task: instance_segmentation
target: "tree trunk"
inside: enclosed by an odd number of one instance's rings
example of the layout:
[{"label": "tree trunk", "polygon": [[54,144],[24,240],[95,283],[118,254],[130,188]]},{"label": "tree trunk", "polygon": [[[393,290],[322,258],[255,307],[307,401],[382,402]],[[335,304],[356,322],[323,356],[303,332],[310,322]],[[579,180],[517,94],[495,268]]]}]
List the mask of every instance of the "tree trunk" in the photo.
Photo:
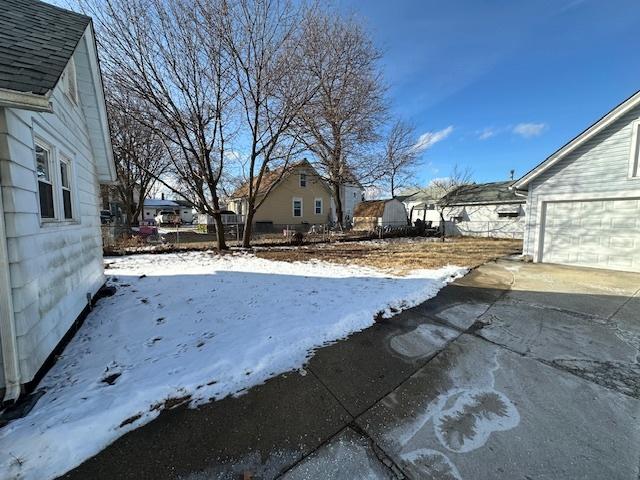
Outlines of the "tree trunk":
[{"label": "tree trunk", "polygon": [[220,210],[219,201],[216,194],[213,197],[214,215],[213,215],[216,226],[216,235],[218,250],[226,250],[227,248],[224,233],[224,226],[221,215]]},{"label": "tree trunk", "polygon": [[336,213],[337,221],[340,228],[342,230],[344,226],[344,219],[342,202],[340,196],[340,184],[336,182],[332,182],[334,197],[335,197]]},{"label": "tree trunk", "polygon": [[446,232],[446,225],[443,210],[440,210],[439,215],[440,213],[441,225],[441,241],[444,242],[445,242]]},{"label": "tree trunk", "polygon": [[251,247],[252,225],[253,218],[255,213],[252,208],[248,208],[245,220],[243,235],[242,243],[242,247],[247,248]]}]

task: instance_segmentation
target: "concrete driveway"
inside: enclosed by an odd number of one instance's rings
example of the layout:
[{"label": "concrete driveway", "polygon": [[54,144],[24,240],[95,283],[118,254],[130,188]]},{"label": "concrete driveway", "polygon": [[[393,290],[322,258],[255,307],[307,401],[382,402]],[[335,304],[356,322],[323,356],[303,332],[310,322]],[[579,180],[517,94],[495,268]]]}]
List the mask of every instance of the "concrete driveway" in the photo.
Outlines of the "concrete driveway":
[{"label": "concrete driveway", "polygon": [[640,366],[640,275],[635,274],[503,261],[486,264],[441,291],[436,298],[337,343],[319,350],[303,371],[277,377],[238,398],[230,398],[195,409],[179,408],[164,412],[157,420],[120,438],[108,448],[64,477],[77,479],[223,479],[227,478],[340,479],[553,479],[638,479],[640,454]]}]

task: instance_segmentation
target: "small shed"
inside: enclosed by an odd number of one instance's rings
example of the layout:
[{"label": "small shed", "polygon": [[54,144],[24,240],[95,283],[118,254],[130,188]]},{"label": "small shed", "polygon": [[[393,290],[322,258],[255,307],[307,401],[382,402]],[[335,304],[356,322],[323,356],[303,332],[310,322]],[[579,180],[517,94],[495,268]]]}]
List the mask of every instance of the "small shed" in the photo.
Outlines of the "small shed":
[{"label": "small shed", "polygon": [[407,213],[403,203],[394,197],[393,199],[364,201],[358,204],[354,210],[353,226],[354,230],[373,230],[378,227],[399,227],[407,225]]}]

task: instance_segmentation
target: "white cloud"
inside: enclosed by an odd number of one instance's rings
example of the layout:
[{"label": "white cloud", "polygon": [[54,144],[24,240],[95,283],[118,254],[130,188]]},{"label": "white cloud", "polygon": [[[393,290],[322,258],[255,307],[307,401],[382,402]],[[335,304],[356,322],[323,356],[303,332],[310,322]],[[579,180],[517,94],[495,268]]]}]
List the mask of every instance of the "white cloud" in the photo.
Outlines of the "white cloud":
[{"label": "white cloud", "polygon": [[546,123],[519,123],[513,127],[513,133],[517,134],[525,138],[531,138],[542,134],[547,127]]},{"label": "white cloud", "polygon": [[422,152],[430,148],[437,143],[445,139],[453,132],[454,128],[453,126],[449,126],[444,129],[438,131],[432,132],[427,132],[421,135],[418,140],[414,146],[414,149],[418,152]]},{"label": "white cloud", "polygon": [[490,138],[493,137],[498,134],[498,130],[495,130],[497,129],[490,127],[488,127],[478,132],[478,139],[481,140],[485,140]]}]

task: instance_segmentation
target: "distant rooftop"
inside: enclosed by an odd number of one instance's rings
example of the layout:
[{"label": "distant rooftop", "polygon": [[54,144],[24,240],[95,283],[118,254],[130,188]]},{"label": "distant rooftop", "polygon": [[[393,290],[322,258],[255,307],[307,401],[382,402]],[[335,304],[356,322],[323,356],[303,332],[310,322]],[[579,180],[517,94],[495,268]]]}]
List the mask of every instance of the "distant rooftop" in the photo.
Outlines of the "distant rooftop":
[{"label": "distant rooftop", "polygon": [[180,205],[174,201],[170,200],[160,199],[145,199],[144,201],[144,205],[148,207],[173,207],[171,208],[179,207]]},{"label": "distant rooftop", "polygon": [[462,185],[442,198],[447,204],[452,205],[479,204],[506,203],[526,203],[526,198],[518,196],[508,188],[515,182],[511,181],[504,181],[500,182],[495,182],[479,184]]}]

